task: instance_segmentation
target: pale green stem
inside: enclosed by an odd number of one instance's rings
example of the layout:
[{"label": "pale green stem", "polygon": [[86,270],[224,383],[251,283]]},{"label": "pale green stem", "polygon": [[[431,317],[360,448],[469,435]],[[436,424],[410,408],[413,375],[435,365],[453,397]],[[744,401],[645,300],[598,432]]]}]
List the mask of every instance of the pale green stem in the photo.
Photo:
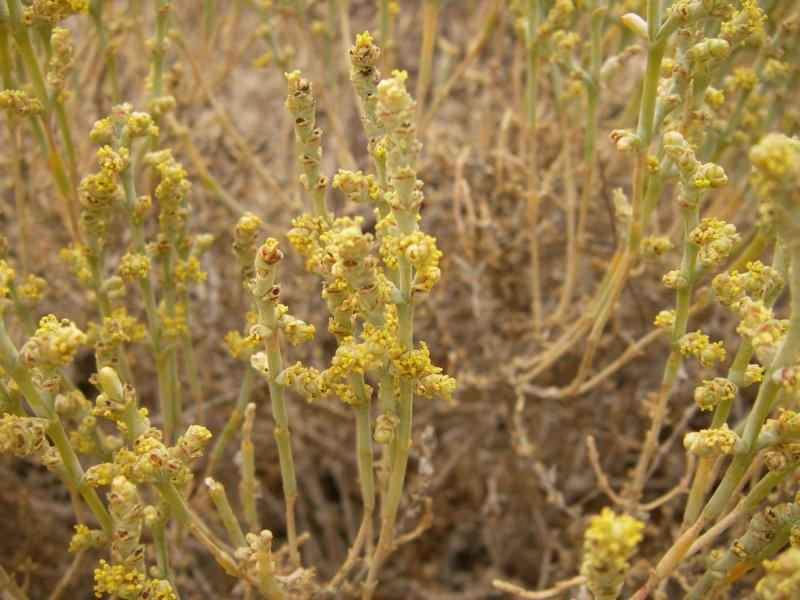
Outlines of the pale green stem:
[{"label": "pale green stem", "polygon": [[156,562],[162,578],[169,580],[172,584],[173,590],[177,592],[177,588],[171,575],[169,563],[169,552],[166,535],[165,521],[159,519],[151,529],[154,543],[156,558]]},{"label": "pale green stem", "polygon": [[209,490],[209,495],[222,521],[231,542],[235,548],[245,547],[246,543],[244,534],[228,500],[224,486],[220,483],[215,481],[209,477],[205,480]]},{"label": "pale green stem", "polygon": [[186,526],[191,524],[194,520],[192,515],[185,503],[178,490],[169,478],[165,477],[153,483],[159,491],[163,499],[170,508],[171,511],[181,525]]},{"label": "pale green stem", "polygon": [[111,97],[113,105],[121,103],[121,97],[116,60],[114,54],[108,49],[108,32],[104,24],[102,11],[104,3],[100,0],[93,0],[90,6],[89,13],[97,32],[98,43],[104,59],[111,86]]},{"label": "pale green stem", "polygon": [[420,50],[419,69],[417,79],[416,93],[417,105],[417,114],[420,118],[424,112],[424,104],[427,96],[432,70],[438,13],[440,5],[440,0],[423,0],[423,26]]},{"label": "pale green stem", "polygon": [[366,403],[357,405],[353,407],[356,418],[356,424],[357,438],[356,449],[358,461],[358,468],[362,498],[365,508],[371,513],[375,506],[374,472],[370,407],[369,398]]},{"label": "pale green stem", "polygon": [[389,50],[391,45],[391,23],[390,4],[389,0],[378,0],[378,28],[379,32],[378,37],[378,45],[387,50]]},{"label": "pale green stem", "polygon": [[242,437],[240,449],[240,467],[241,471],[240,498],[244,515],[244,519],[248,526],[250,532],[257,533],[260,529],[255,498],[255,463],[254,448],[251,435],[255,413],[255,403],[249,403],[245,411],[245,418],[242,428]]},{"label": "pale green stem", "polygon": [[297,547],[297,539],[294,515],[294,506],[297,495],[297,486],[293,455],[291,446],[289,425],[283,386],[276,380],[283,368],[283,361],[278,336],[278,327],[275,311],[276,301],[264,299],[267,292],[274,286],[275,276],[274,267],[265,278],[257,278],[254,297],[258,313],[259,325],[271,332],[264,341],[268,366],[267,380],[273,417],[275,424],[274,434],[278,450],[286,509],[288,546],[291,563],[299,566],[300,559]]},{"label": "pale green stem", "polygon": [[240,423],[245,409],[251,398],[255,381],[255,370],[248,364],[240,385],[240,389],[234,409],[229,417],[227,422],[219,436],[210,454],[208,467],[206,473],[211,475],[214,467],[221,457],[234,431],[238,429]]}]

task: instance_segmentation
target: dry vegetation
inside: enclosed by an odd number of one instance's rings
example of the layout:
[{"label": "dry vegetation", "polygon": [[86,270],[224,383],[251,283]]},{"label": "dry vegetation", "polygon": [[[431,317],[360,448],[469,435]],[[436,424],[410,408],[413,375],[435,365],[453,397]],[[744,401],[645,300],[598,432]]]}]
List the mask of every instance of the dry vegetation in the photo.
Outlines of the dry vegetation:
[{"label": "dry vegetation", "polygon": [[[103,529],[85,503],[90,487],[70,476],[52,421],[61,422],[87,474],[148,428],[144,417],[107,409],[117,383],[103,365],[117,368],[170,446],[189,424],[202,425],[213,435],[201,457],[205,431],[193,431],[179,465],[125,491],[144,514],[112,515],[109,531],[133,530],[157,588],[110,592],[108,598],[198,598],[498,598],[516,595],[533,598],[799,598],[798,550],[783,547],[800,540],[800,504],[795,503],[800,432],[797,338],[800,328],[800,143],[766,133],[797,134],[800,45],[797,3],[769,1],[498,0],[154,1],[3,0],[0,4],[0,60],[4,87],[0,160],[0,231],[4,235],[2,367],[0,454],[0,598],[89,598],[99,563],[143,565],[134,548],[74,543],[75,524]],[[385,519],[394,465],[402,463],[402,409],[386,411],[418,382],[398,366],[410,349],[400,328],[365,380],[376,388],[372,407],[356,399],[365,377],[352,369],[342,376],[348,390],[309,402],[272,369],[262,377],[246,358],[257,349],[325,371],[342,352],[348,327],[385,323],[360,300],[355,313],[336,313],[328,331],[331,268],[310,268],[286,236],[299,214],[364,217],[356,235],[380,261],[374,242],[412,234],[382,228],[374,214],[413,215],[395,185],[413,160],[425,195],[419,227],[434,237],[442,255],[437,268],[386,243],[418,278],[406,286],[386,267],[395,295],[382,298],[378,313],[402,314],[416,282],[413,340],[429,343],[431,361],[458,382],[450,402],[444,374],[433,398],[415,396],[408,465],[396,519]],[[110,127],[146,128],[130,146],[131,167],[117,168],[112,212],[90,219],[82,177],[98,171],[96,123],[124,101],[153,115],[153,123],[117,108]],[[309,193],[299,179],[316,147],[296,132],[311,92],[297,76],[284,77],[296,68],[312,83],[323,147],[319,169],[333,180],[338,168],[375,174],[377,204],[346,202],[340,183]],[[403,78],[382,89],[375,131],[369,133],[369,100],[350,82],[355,34],[369,30],[382,50],[378,66],[384,77],[402,68],[417,105],[391,104]],[[269,289],[275,276],[291,314],[316,328],[316,338],[294,347],[267,327],[267,313],[244,283],[253,276]],[[99,321],[104,300],[147,325],[139,340],[99,354],[89,323]],[[91,333],[71,356],[28,342],[39,318],[52,313]],[[75,278],[60,250],[87,237],[105,248],[99,278]],[[274,396],[284,388],[298,494],[286,494],[286,459],[275,445]],[[416,156],[389,156],[389,179],[378,178],[379,151],[367,141],[385,136],[383,151],[414,154],[413,135],[423,144]],[[227,331],[247,332],[253,322],[262,328],[237,359],[225,347]],[[224,486],[238,524],[234,527],[203,484],[209,474]],[[237,529],[274,535],[272,553],[253,537],[251,555],[236,553]],[[332,226],[328,252],[339,261],[352,222]],[[170,229],[170,217],[179,219],[171,250],[141,244]],[[152,210],[122,191],[128,169],[140,194],[154,194]],[[73,383],[88,404],[54,414]],[[267,236],[277,238],[284,253],[276,276],[268,251]],[[169,148],[186,170],[185,179],[163,155],[148,159],[146,152]],[[167,180],[179,213],[156,218],[172,200],[155,188]],[[150,315],[146,282],[152,280],[163,307]],[[151,258],[144,277],[124,254]],[[253,399],[244,430],[231,416]],[[374,514],[369,506],[365,467],[378,495]],[[180,414],[171,416],[164,396],[182,398]],[[98,485],[99,502],[115,507],[107,485]],[[192,269],[197,256],[202,272],[177,277],[174,267]],[[228,423],[227,446],[211,452]],[[695,391],[716,377],[718,388]],[[68,42],[53,27],[69,28]]]}]

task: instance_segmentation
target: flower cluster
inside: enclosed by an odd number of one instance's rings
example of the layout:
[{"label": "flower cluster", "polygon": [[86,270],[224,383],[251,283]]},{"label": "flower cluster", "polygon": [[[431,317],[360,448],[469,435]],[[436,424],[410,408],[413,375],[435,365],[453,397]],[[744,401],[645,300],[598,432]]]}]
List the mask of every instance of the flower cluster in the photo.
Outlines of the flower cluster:
[{"label": "flower cluster", "polygon": [[772,133],[763,137],[760,142],[750,150],[749,156],[753,166],[752,180],[761,201],[762,218],[768,223],[774,226],[778,234],[789,240],[797,233],[800,213],[800,141],[779,133]]},{"label": "flower cluster", "polygon": [[28,24],[46,25],[55,23],[62,20],[68,16],[74,14],[88,12],[90,4],[89,0],[33,0],[31,4],[23,9],[22,17],[24,22]]},{"label": "flower cluster", "polygon": [[253,277],[253,263],[255,256],[261,221],[258,217],[249,212],[239,218],[234,229],[233,254],[240,265],[242,280],[245,283]]},{"label": "flower cluster", "polygon": [[762,600],[784,600],[800,596],[800,548],[793,546],[785,550],[773,560],[765,560],[763,564],[765,573],[756,586],[756,592]]},{"label": "flower cluster", "polygon": [[746,271],[741,273],[736,270],[721,273],[714,277],[712,284],[715,300],[721,305],[738,313],[740,309],[740,304],[745,295],[755,300],[763,300],[781,288],[783,284],[783,278],[777,270],[772,267],[764,265],[761,261],[751,261],[746,263]]},{"label": "flower cluster", "polygon": [[698,258],[703,268],[708,269],[712,268],[729,255],[735,246],[741,239],[734,225],[726,223],[714,217],[702,219],[699,226],[690,232],[690,239],[699,249]]},{"label": "flower cluster", "polygon": [[727,423],[718,428],[704,429],[699,431],[687,433],[684,437],[683,443],[685,448],[690,452],[698,456],[705,457],[718,456],[724,454],[733,454],[740,453],[746,450],[746,446],[743,440],[734,432],[728,428]]},{"label": "flower cluster", "polygon": [[86,343],[87,339],[86,334],[81,331],[74,322],[68,319],[58,320],[54,315],[50,314],[40,320],[38,329],[20,350],[20,360],[26,367],[36,367],[43,371],[53,371],[71,362],[80,346]]},{"label": "flower cluster", "polygon": [[720,341],[711,343],[709,337],[700,331],[686,333],[681,339],[679,344],[681,355],[688,356],[692,355],[696,357],[704,367],[710,367],[717,361],[724,361],[726,354],[722,340]]},{"label": "flower cluster", "polygon": [[0,109],[6,110],[10,111],[19,117],[34,116],[44,114],[44,108],[41,102],[35,98],[31,98],[24,90],[5,89],[0,92]]},{"label": "flower cluster", "polygon": [[50,41],[53,52],[48,64],[47,80],[56,92],[59,100],[63,101],[69,96],[69,92],[64,89],[66,82],[74,67],[75,63],[73,53],[73,49],[68,29],[61,27],[54,27],[51,32]]},{"label": "flower cluster", "polygon": [[589,526],[584,534],[583,557],[581,572],[587,579],[587,586],[598,600],[607,600],[618,598],[630,560],[642,538],[643,523],[637,519],[628,515],[616,515],[608,506],[597,515],[591,518]]},{"label": "flower cluster", "polygon": [[146,254],[133,252],[135,253],[127,253],[121,257],[118,269],[120,276],[127,281],[134,282],[144,280],[148,278],[150,273],[151,263],[150,257]]},{"label": "flower cluster", "polygon": [[724,171],[720,166],[713,163],[700,163],[686,139],[678,131],[669,131],[663,135],[663,147],[666,155],[671,159],[678,169],[680,177],[678,188],[678,204],[685,209],[696,207],[703,192],[712,189],[717,189],[725,186],[728,180]]},{"label": "flower cluster", "polygon": [[660,257],[674,248],[674,245],[668,237],[662,236],[647,236],[642,241],[641,251],[643,256],[648,259],[655,259]]},{"label": "flower cluster", "polygon": [[741,45],[752,39],[757,39],[764,35],[763,26],[767,19],[763,11],[758,5],[757,0],[743,0],[741,9],[734,11],[730,18],[724,21],[721,26],[720,35],[723,39],[727,41],[733,46]]},{"label": "flower cluster", "polygon": [[700,410],[705,411],[711,410],[722,402],[728,402],[734,399],[737,392],[737,388],[732,382],[725,378],[718,377],[711,380],[704,380],[702,385],[695,388],[693,395],[694,400]]},{"label": "flower cluster", "polygon": [[45,435],[46,427],[46,420],[32,417],[22,417],[12,414],[4,414],[0,419],[0,453],[11,453],[18,457],[33,455],[39,455],[47,448],[47,440]]},{"label": "flower cluster", "polygon": [[178,239],[185,231],[189,213],[189,209],[186,197],[191,188],[191,184],[187,178],[187,174],[181,163],[174,159],[170,150],[163,150],[147,154],[145,158],[146,163],[153,166],[159,174],[160,179],[154,194],[160,208],[159,217],[159,223],[161,231],[171,243],[176,243]]}]

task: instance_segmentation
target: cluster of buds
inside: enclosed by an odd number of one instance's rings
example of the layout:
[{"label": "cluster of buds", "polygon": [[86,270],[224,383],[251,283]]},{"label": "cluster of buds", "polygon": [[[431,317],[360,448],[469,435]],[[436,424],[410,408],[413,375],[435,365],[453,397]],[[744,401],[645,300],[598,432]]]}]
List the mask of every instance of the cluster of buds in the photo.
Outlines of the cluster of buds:
[{"label": "cluster of buds", "polygon": [[610,135],[610,140],[615,146],[617,150],[624,153],[631,152],[642,149],[644,144],[641,137],[630,131],[626,130],[613,130]]},{"label": "cluster of buds", "polygon": [[678,187],[678,201],[680,206],[685,209],[697,206],[701,193],[709,189],[718,189],[727,184],[727,177],[721,167],[713,163],[700,163],[685,138],[678,131],[671,131],[664,134],[663,139],[663,145],[665,153],[678,168],[680,179]]},{"label": "cluster of buds", "polygon": [[792,598],[800,597],[800,548],[793,546],[785,550],[772,560],[765,560],[763,564],[765,575],[758,581],[755,590],[761,600],[786,600]]},{"label": "cluster of buds", "polygon": [[766,307],[762,300],[753,300],[746,296],[737,303],[737,310],[740,320],[736,330],[739,335],[750,340],[752,344],[757,357],[762,364],[767,365],[771,363],[786,333],[788,326],[788,321],[774,318],[772,310]]},{"label": "cluster of buds", "polygon": [[36,116],[44,113],[44,107],[38,99],[30,97],[25,91],[12,89],[0,90],[0,109],[9,111],[18,117]]},{"label": "cluster of buds", "polygon": [[711,343],[709,337],[700,331],[686,333],[681,339],[678,346],[683,357],[692,355],[697,357],[703,367],[711,367],[717,361],[724,361],[726,354],[722,340],[720,341]]},{"label": "cluster of buds", "polygon": [[409,234],[391,233],[382,237],[380,250],[385,264],[390,268],[397,268],[397,257],[404,257],[415,269],[415,274],[411,289],[411,302],[416,303],[424,299],[442,275],[438,263],[443,253],[437,248],[435,238],[418,230]]},{"label": "cluster of buds", "polygon": [[[681,105],[686,96],[687,87],[693,79],[707,81],[711,72],[729,55],[729,44],[724,40],[717,38],[705,38],[692,44],[697,38],[689,28],[683,28],[678,31],[676,52],[673,59],[667,59],[662,62],[662,74],[665,79],[660,83],[656,118],[656,122],[663,122],[669,127],[673,126],[670,117],[671,113]],[[682,111],[680,128],[694,143],[699,143],[705,135],[712,116],[706,107],[701,106]],[[725,96],[715,99],[719,102],[706,102],[711,109],[718,110]],[[646,28],[643,36],[647,39]]]},{"label": "cluster of buds", "polygon": [[383,126],[376,116],[377,106],[377,87],[381,75],[376,66],[380,56],[380,49],[373,43],[373,39],[369,32],[365,32],[356,36],[355,44],[349,51],[351,64],[350,79],[358,96],[364,111],[364,125],[368,138],[368,150],[374,161],[379,171],[385,169],[385,149],[382,144]]},{"label": "cluster of buds", "polygon": [[86,334],[81,331],[74,322],[68,319],[58,320],[54,315],[50,314],[41,319],[38,328],[33,335],[23,346],[20,350],[20,362],[27,367],[35,367],[44,372],[54,371],[72,362],[79,347],[87,342]]},{"label": "cluster of buds", "polygon": [[388,444],[392,442],[399,426],[400,420],[392,411],[386,411],[377,417],[374,433],[374,438],[377,443],[384,444]]},{"label": "cluster of buds", "polygon": [[263,529],[258,535],[251,533],[246,536],[247,546],[236,549],[235,558],[242,572],[248,574],[252,580],[259,583],[259,591],[269,598],[282,598],[284,594],[277,580],[276,573],[276,566],[272,553],[272,532]]},{"label": "cluster of buds", "polygon": [[386,149],[386,163],[390,178],[390,188],[385,199],[393,211],[400,227],[400,214],[409,215],[406,219],[417,214],[423,200],[423,195],[421,190],[422,182],[416,179],[416,161],[422,146],[417,139],[415,117],[416,105],[406,88],[407,72],[394,70],[391,78],[383,80],[377,86],[378,101],[377,106],[377,115],[385,126],[386,134],[383,142]]},{"label": "cluster of buds", "polygon": [[47,73],[47,81],[54,89],[58,95],[59,99],[63,101],[67,98],[68,92],[64,89],[66,82],[72,71],[75,64],[69,30],[62,27],[54,27],[51,33],[50,41],[53,53],[49,61],[49,69]]},{"label": "cluster of buds", "polygon": [[154,167],[159,174],[160,179],[155,191],[154,195],[159,204],[159,222],[161,233],[172,243],[176,243],[185,233],[190,210],[186,198],[191,188],[191,183],[187,178],[187,174],[181,163],[177,162],[172,155],[171,151],[167,149],[145,155],[145,162]]},{"label": "cluster of buds", "polygon": [[120,193],[120,188],[115,177],[118,161],[105,160],[111,151],[109,146],[105,146],[98,151],[98,158],[102,159],[100,172],[88,175],[81,180],[78,187],[78,197],[82,207],[81,220],[82,225],[88,236],[92,239],[103,240],[109,228],[113,206]]},{"label": "cluster of buds", "polygon": [[702,385],[695,388],[693,395],[694,401],[701,411],[708,411],[714,409],[720,402],[729,402],[735,398],[737,391],[737,386],[725,378],[717,377],[711,380],[704,380]]},{"label": "cluster of buds", "polygon": [[48,448],[46,433],[47,421],[43,419],[32,417],[22,417],[12,414],[4,414],[0,419],[0,453],[11,453],[18,457],[22,457],[34,455],[41,456]]},{"label": "cluster of buds", "polygon": [[[165,600],[174,600],[177,596],[168,580],[146,577],[145,548],[141,541],[141,535],[148,507],[143,507],[138,498],[137,485],[122,475],[117,475],[112,480],[107,494],[109,515],[112,521],[112,531],[110,540],[110,552],[111,564],[101,559],[98,568],[94,570],[95,594],[99,599],[105,593],[112,597],[130,600],[154,599]],[[70,546],[76,549],[85,549],[98,541],[97,533],[79,526]]]},{"label": "cluster of buds", "polygon": [[240,266],[242,280],[244,284],[253,277],[254,273],[253,263],[255,258],[257,243],[259,236],[259,228],[261,221],[258,217],[249,212],[239,218],[234,229],[233,253]]},{"label": "cluster of buds", "polygon": [[74,526],[75,532],[72,537],[68,549],[69,552],[79,552],[94,548],[99,548],[107,543],[107,539],[102,530],[95,530],[90,528],[83,524],[78,524]]},{"label": "cluster of buds", "polygon": [[159,132],[158,128],[150,115],[144,112],[135,112],[130,104],[124,103],[113,107],[110,115],[95,122],[90,133],[90,139],[98,145],[113,145],[114,151],[119,152],[121,148],[129,149],[134,140],[138,138],[153,137],[158,136]]},{"label": "cluster of buds", "polygon": [[[319,239],[330,257],[328,274],[325,278],[326,289],[339,291],[339,296],[334,295],[335,303],[328,302],[330,309],[337,307],[371,322],[380,321],[384,304],[389,300],[388,283],[380,272],[373,251],[375,245],[373,236],[362,231],[362,221],[361,217],[353,219],[343,218],[334,220],[334,227],[321,235]],[[331,310],[335,319],[336,312]],[[341,302],[337,298],[344,298]]]},{"label": "cluster of buds", "polygon": [[100,463],[88,469],[85,474],[85,480],[92,488],[107,485],[117,476],[123,476],[136,484],[154,483],[168,479],[178,486],[182,486],[191,479],[190,463],[202,455],[204,446],[212,435],[205,427],[193,425],[189,427],[185,434],[179,438],[174,447],[168,447],[163,443],[161,431],[151,426],[135,438],[132,449],[122,448],[116,453],[113,463]]},{"label": "cluster of buds", "polygon": [[665,332],[670,333],[673,331],[675,322],[675,309],[670,309],[666,310],[661,310],[654,319],[654,325],[658,328]]},{"label": "cluster of buds", "polygon": [[624,578],[630,564],[630,559],[635,552],[642,538],[643,523],[637,519],[628,515],[617,515],[607,506],[597,515],[593,517],[584,535],[582,573],[587,579],[587,586],[597,600],[612,600],[617,598],[624,582]]},{"label": "cluster of buds", "polygon": [[751,149],[749,155],[753,168],[752,180],[761,201],[762,218],[769,224],[774,226],[779,236],[786,240],[789,245],[794,246],[798,243],[798,223],[800,223],[800,141],[777,133],[772,133],[763,137],[759,143]]},{"label": "cluster of buds", "polygon": [[436,395],[450,401],[456,385],[455,379],[442,373],[443,369],[432,364],[429,351],[427,346],[423,341],[419,342],[420,348],[415,350],[409,350],[393,361],[394,370],[399,376],[415,382],[415,392],[421,396],[430,398]]},{"label": "cluster of buds", "polygon": [[292,220],[292,228],[287,234],[290,243],[305,259],[305,269],[326,279],[330,266],[330,256],[322,246],[319,239],[329,228],[322,216],[314,217],[307,213],[304,213]]},{"label": "cluster of buds", "polygon": [[773,372],[772,377],[773,381],[778,384],[789,394],[796,400],[800,394],[800,364],[796,363],[787,367],[778,368]]},{"label": "cluster of buds", "polygon": [[720,33],[720,37],[725,40],[732,46],[738,46],[743,44],[752,39],[758,39],[764,36],[764,24],[767,20],[767,17],[759,6],[757,0],[743,0],[741,9],[734,11],[730,17],[721,24]]},{"label": "cluster of buds", "polygon": [[293,115],[294,121],[294,127],[299,154],[298,158],[303,171],[300,180],[312,198],[318,213],[322,213],[327,220],[328,215],[324,213],[324,200],[328,179],[321,171],[320,166],[322,155],[321,141],[322,131],[315,126],[316,117],[315,112],[316,101],[312,94],[312,84],[301,76],[300,70],[285,74],[288,84],[288,93],[285,105]]},{"label": "cluster of buds", "polygon": [[111,218],[111,211],[122,190],[117,180],[123,172],[130,168],[130,149],[133,139],[158,135],[158,128],[147,113],[134,112],[130,104],[116,105],[112,110],[111,115],[95,122],[90,135],[91,140],[101,146],[97,153],[100,170],[83,178],[78,187],[78,197],[82,207],[81,221],[90,243],[94,240],[102,245],[106,237]]},{"label": "cluster of buds", "polygon": [[248,331],[247,335],[243,335],[239,331],[233,330],[227,333],[224,339],[224,344],[230,355],[235,358],[244,357],[249,356],[252,352],[259,344],[261,340],[256,333],[251,333]]},{"label": "cluster of buds", "polygon": [[754,300],[764,300],[772,295],[783,286],[783,278],[777,270],[758,261],[746,262],[746,271],[741,273],[735,270],[718,274],[712,281],[712,287],[715,299],[720,305],[739,313],[741,300],[746,296]]},{"label": "cluster of buds", "polygon": [[668,237],[662,236],[648,236],[642,239],[641,250],[643,257],[649,259],[655,259],[662,256],[674,248],[674,245]]},{"label": "cluster of buds", "polygon": [[0,259],[0,298],[5,299],[9,294],[14,283],[16,276],[14,269],[11,267],[5,259]]},{"label": "cluster of buds", "polygon": [[128,570],[144,571],[144,545],[140,543],[143,522],[142,511],[142,506],[139,501],[136,485],[123,476],[117,476],[112,480],[107,495],[109,513],[112,519],[113,527],[110,552],[112,561],[115,565],[122,565]]},{"label": "cluster of buds", "polygon": [[62,20],[72,14],[84,13],[88,11],[90,4],[89,0],[33,0],[30,4],[23,9],[22,16],[23,22],[28,25],[51,25]]},{"label": "cluster of buds", "polygon": [[539,26],[538,32],[531,32],[531,34],[537,34],[542,37],[547,37],[557,31],[565,29],[569,23],[575,10],[575,6],[572,0],[557,0],[548,13],[546,17]]},{"label": "cluster of buds", "polygon": [[147,279],[150,273],[151,263],[150,257],[146,254],[133,252],[124,254],[121,258],[118,267],[118,274],[125,280],[131,282],[138,282]]},{"label": "cluster of buds", "polygon": [[772,472],[785,470],[785,469],[797,466],[800,462],[800,443],[793,442],[788,444],[776,443],[768,447],[764,454],[764,464]]},{"label": "cluster of buds", "polygon": [[687,52],[687,56],[692,67],[697,71],[707,72],[712,65],[720,62],[728,57],[730,53],[730,45],[726,40],[718,38],[707,38],[693,45]]},{"label": "cluster of buds", "polygon": [[683,443],[685,448],[690,452],[701,457],[714,457],[722,455],[738,454],[743,452],[747,449],[744,441],[733,431],[728,428],[727,423],[718,428],[704,429],[699,431],[687,433],[684,437]]},{"label": "cluster of buds", "polygon": [[765,424],[759,437],[759,445],[766,445],[787,444],[800,442],[800,413],[790,410],[780,409],[777,419],[769,419]]},{"label": "cluster of buds", "polygon": [[373,175],[364,175],[360,170],[355,172],[343,169],[339,169],[332,182],[333,188],[341,190],[344,193],[346,200],[359,204],[378,201],[380,190],[376,183]]},{"label": "cluster of buds", "polygon": [[84,454],[101,452],[110,446],[114,445],[112,438],[102,436],[97,428],[97,418],[92,411],[92,404],[80,390],[74,389],[66,393],[57,394],[53,403],[57,415],[70,417],[77,427],[69,432],[69,441],[75,451]]},{"label": "cluster of buds", "polygon": [[43,298],[44,293],[47,283],[45,279],[41,277],[32,274],[28,274],[26,278],[22,282],[17,285],[17,292],[20,299],[22,301],[29,305],[39,301]]},{"label": "cluster of buds", "polygon": [[315,333],[315,326],[304,321],[288,313],[288,306],[281,304],[277,304],[275,308],[275,314],[278,327],[290,344],[295,345],[314,339]]},{"label": "cluster of buds", "polygon": [[96,382],[102,392],[97,396],[94,414],[115,421],[119,429],[127,433],[129,437],[134,437],[151,426],[147,415],[147,410],[138,408],[138,402],[136,392],[130,383],[123,384],[114,369],[109,366],[104,366],[97,371]]},{"label": "cluster of buds", "polygon": [[131,568],[127,569],[122,565],[112,565],[101,559],[98,567],[94,571],[94,591],[96,597],[101,598],[105,592],[109,598],[119,598],[123,600],[176,600],[177,596],[168,580],[162,579],[148,579],[144,572]]},{"label": "cluster of buds", "polygon": [[298,361],[293,365],[285,369],[278,375],[277,380],[278,383],[291,389],[303,398],[310,403],[321,399],[328,395],[331,391],[330,386],[329,377],[313,367],[307,367]]},{"label": "cluster of buds", "polygon": [[727,223],[716,218],[712,217],[703,219],[698,226],[690,232],[689,238],[695,245],[699,247],[698,258],[703,268],[708,269],[712,268],[729,255],[735,246],[741,239],[734,225]]},{"label": "cluster of buds", "polygon": [[66,263],[71,273],[83,283],[89,285],[92,280],[92,274],[91,265],[89,261],[90,251],[88,247],[79,243],[73,243],[59,250],[59,255]]}]

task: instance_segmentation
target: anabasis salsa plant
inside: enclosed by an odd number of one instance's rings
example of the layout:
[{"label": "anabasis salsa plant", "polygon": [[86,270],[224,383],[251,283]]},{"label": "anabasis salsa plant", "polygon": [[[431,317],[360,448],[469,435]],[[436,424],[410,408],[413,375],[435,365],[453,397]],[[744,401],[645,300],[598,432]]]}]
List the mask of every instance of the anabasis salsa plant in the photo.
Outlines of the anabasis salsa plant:
[{"label": "anabasis salsa plant", "polygon": [[[277,238],[262,239],[259,217],[247,212],[235,225],[233,251],[253,300],[245,335],[232,332],[226,340],[233,355],[249,357],[235,409],[212,451],[205,482],[214,515],[224,525],[225,537],[192,504],[193,478],[212,434],[184,404],[183,376],[198,407],[204,401],[193,343],[199,333],[190,320],[193,288],[207,279],[200,261],[214,237],[193,231],[191,184],[183,167],[160,142],[160,126],[175,103],[163,84],[164,27],[170,3],[157,1],[149,112],[137,112],[128,104],[119,104],[92,128],[97,170],[73,185],[69,171],[77,165],[54,146],[49,147],[54,177],[63,180],[64,210],[73,226],[73,242],[59,253],[95,305],[96,318],[84,327],[51,314],[34,321],[31,305],[42,296],[43,279],[18,276],[5,246],[0,264],[0,353],[2,408],[0,449],[20,457],[37,457],[74,495],[76,525],[69,552],[103,549],[93,577],[97,598],[180,598],[173,553],[179,529],[188,533],[236,580],[246,597],[301,598],[350,590],[369,599],[378,585],[381,566],[400,542],[396,524],[410,452],[414,396],[450,398],[456,382],[431,362],[427,344],[414,340],[414,312],[440,277],[436,240],[418,228],[424,196],[415,166],[421,147],[416,137],[415,104],[405,88],[405,71],[381,81],[377,65],[380,53],[369,33],[360,34],[350,52],[352,80],[363,111],[373,175],[340,169],[331,184],[350,201],[375,205],[376,234],[364,232],[362,217],[336,217],[326,204],[328,177],[322,172],[321,130],[317,127],[311,84],[296,71],[288,74],[287,107],[294,121],[297,154],[311,210],[296,217],[287,238],[314,275],[322,278],[322,298],[330,311],[329,330],[338,346],[323,371],[285,358],[286,346],[314,340],[315,327],[292,315],[281,301],[280,264],[284,256]],[[333,394],[351,407],[356,424],[355,448],[363,505],[362,523],[335,577],[324,582],[303,559],[294,513],[298,492],[287,408],[290,391],[311,403]],[[0,12],[3,28],[25,60],[24,68],[4,54],[5,87],[0,98],[13,126],[30,124],[35,135],[63,110],[64,82],[74,64],[67,29],[52,26],[68,14],[101,10],[82,2],[20,4],[12,0]],[[254,373],[266,378],[285,498],[286,549],[275,552],[257,513],[252,431],[257,414]],[[243,416],[240,495],[245,527],[228,501],[225,487],[210,475]],[[141,404],[135,387],[143,368],[129,353],[130,344],[144,344],[155,369],[157,408],[155,415]],[[75,379],[70,366],[83,346],[92,347],[96,364],[87,387]],[[51,56],[45,78],[30,40],[40,33]],[[34,82],[34,94],[10,85],[16,72]],[[128,297],[134,289],[146,321],[138,321]],[[58,119],[66,143],[70,125]],[[378,443],[380,465],[374,459],[374,442]],[[45,145],[57,143],[48,130]]]},{"label": "anabasis salsa plant", "polygon": [[166,0],[0,0],[0,107],[3,121],[0,182],[0,595],[14,599],[94,596],[112,599],[244,598],[568,598],[800,598],[800,383],[800,113],[792,103],[800,86],[800,3],[769,0],[494,0],[451,2],[236,0],[183,3]]}]

